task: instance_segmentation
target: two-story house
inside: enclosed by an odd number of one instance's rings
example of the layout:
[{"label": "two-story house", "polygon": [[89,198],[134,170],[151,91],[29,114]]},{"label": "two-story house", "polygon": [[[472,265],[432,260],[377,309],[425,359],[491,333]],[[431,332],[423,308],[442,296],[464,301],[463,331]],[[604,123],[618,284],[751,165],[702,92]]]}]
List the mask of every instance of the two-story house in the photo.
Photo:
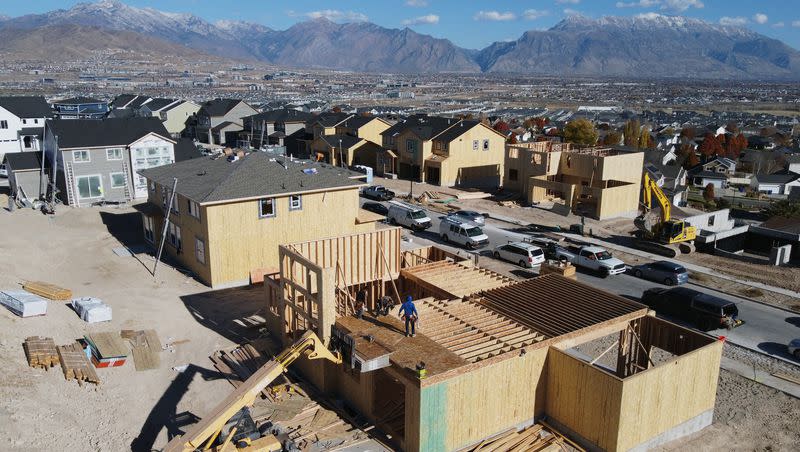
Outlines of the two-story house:
[{"label": "two-story house", "polygon": [[143,169],[173,163],[175,159],[174,150],[175,141],[171,139],[161,121],[156,118],[109,118],[102,120],[48,120],[45,125],[44,137],[44,149],[50,178],[59,190],[62,201],[69,206],[86,206],[98,201],[115,202],[126,202],[147,196],[147,183],[136,172]]},{"label": "two-story house", "polygon": [[273,145],[284,146],[286,137],[290,136],[305,128],[305,123],[313,119],[314,115],[309,113],[292,109],[283,108],[279,109],[271,110],[242,118],[243,122],[243,132],[245,139],[249,140],[251,147],[259,148],[266,144]]},{"label": "two-story house", "polygon": [[141,117],[157,117],[163,122],[166,129],[173,139],[179,138],[186,127],[187,120],[199,111],[200,106],[194,102],[167,98],[154,98],[145,102],[135,109],[135,115]]},{"label": "two-story house", "polygon": [[377,161],[377,173],[388,172],[398,174],[400,178],[416,180],[443,186],[467,186],[496,187],[500,185],[502,178],[506,137],[479,120],[473,120],[414,115],[392,126],[381,133],[384,151],[379,153]]},{"label": "two-story house", "polygon": [[3,159],[3,155],[7,153],[25,151],[37,151],[41,150],[42,133],[45,120],[51,116],[52,112],[43,96],[14,96],[12,97],[0,97],[0,163]]},{"label": "two-story house", "polygon": [[139,172],[149,183],[148,202],[139,208],[143,216],[145,241],[158,246],[175,178],[177,182],[167,233],[165,252],[198,276],[200,280],[215,288],[241,285],[250,283],[250,275],[266,269],[278,269],[278,245],[332,236],[369,231],[375,228],[376,216],[359,208],[359,189],[364,185],[363,174],[322,164],[255,152],[218,157],[201,157]]},{"label": "two-story house", "polygon": [[352,115],[346,119],[337,123],[335,127],[329,128],[322,128],[319,121],[315,127],[317,132],[334,132],[332,133],[319,133],[311,143],[311,156],[316,160],[332,164],[336,166],[364,165],[375,168],[378,153],[381,149],[382,138],[380,134],[391,126],[386,120],[377,117]]},{"label": "two-story house", "polygon": [[107,116],[109,109],[108,103],[102,100],[86,97],[75,97],[72,98],[54,101],[53,106],[55,117],[59,119],[101,119]]},{"label": "two-story house", "polygon": [[259,112],[241,99],[222,99],[218,98],[204,103],[196,113],[194,128],[194,137],[203,143],[232,146],[236,146],[239,133],[243,130],[242,118],[256,114]]}]

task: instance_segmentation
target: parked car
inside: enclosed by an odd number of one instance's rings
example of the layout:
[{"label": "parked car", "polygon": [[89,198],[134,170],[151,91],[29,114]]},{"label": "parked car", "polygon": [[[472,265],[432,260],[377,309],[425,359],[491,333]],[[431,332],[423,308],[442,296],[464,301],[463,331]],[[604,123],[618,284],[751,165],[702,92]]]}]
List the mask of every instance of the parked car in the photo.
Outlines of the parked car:
[{"label": "parked car", "polygon": [[734,302],[695,290],[684,287],[674,288],[654,288],[646,290],[643,294],[641,299],[642,303],[659,312],[688,321],[703,331],[707,331],[720,328],[731,328],[741,325],[742,321],[738,319],[738,307]]},{"label": "parked car", "polygon": [[395,193],[389,190],[383,186],[377,185],[363,188],[361,193],[364,197],[376,200],[382,201],[386,201],[391,200],[395,197]]},{"label": "parked car", "polygon": [[468,221],[476,224],[481,225],[485,224],[485,216],[475,211],[467,210],[459,210],[448,215],[463,221]]},{"label": "parked car", "polygon": [[387,219],[391,224],[398,225],[402,225],[417,231],[425,230],[432,227],[431,220],[426,211],[415,206],[391,200],[387,215]]},{"label": "parked car", "polygon": [[633,267],[632,272],[635,277],[658,282],[670,286],[684,284],[688,281],[688,271],[682,265],[668,261],[658,261],[644,264]]},{"label": "parked car", "polygon": [[543,250],[537,246],[523,242],[511,242],[504,245],[500,245],[495,248],[493,255],[496,259],[500,259],[518,264],[525,269],[545,262],[545,254]]},{"label": "parked car", "polygon": [[571,245],[566,247],[559,246],[555,248],[554,257],[557,259],[565,259],[574,265],[586,268],[600,273],[604,277],[620,274],[625,272],[627,267],[624,262],[619,259],[613,257],[610,252],[599,246],[585,246]]},{"label": "parked car", "polygon": [[386,206],[380,203],[376,202],[365,202],[362,206],[363,209],[382,215],[386,216],[389,210]]},{"label": "parked car", "polygon": [[451,242],[459,244],[467,248],[476,249],[488,245],[489,241],[488,237],[479,226],[471,222],[463,221],[450,217],[444,217],[440,223],[439,230],[441,238],[446,242]]},{"label": "parked car", "polygon": [[7,178],[8,176],[8,172],[7,168],[5,164],[0,164],[0,178]]},{"label": "parked car", "polygon": [[798,339],[794,339],[787,344],[787,349],[788,353],[792,355],[799,360],[800,360],[800,338],[796,338]]}]

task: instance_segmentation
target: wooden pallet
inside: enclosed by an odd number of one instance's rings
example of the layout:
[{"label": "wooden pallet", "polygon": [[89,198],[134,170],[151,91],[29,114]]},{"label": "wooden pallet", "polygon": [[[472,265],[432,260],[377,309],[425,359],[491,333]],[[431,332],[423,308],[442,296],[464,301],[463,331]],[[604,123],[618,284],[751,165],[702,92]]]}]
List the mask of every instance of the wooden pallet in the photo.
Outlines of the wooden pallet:
[{"label": "wooden pallet", "polygon": [[37,336],[27,338],[23,344],[23,348],[25,352],[28,363],[30,367],[39,367],[47,370],[59,363],[59,357],[53,338],[44,338]]},{"label": "wooden pallet", "polygon": [[82,347],[79,343],[75,342],[74,343],[57,347],[58,356],[64,375],[67,380],[76,379],[81,387],[84,381],[90,382],[96,384],[100,384],[100,380],[97,375],[94,367],[87,357]]},{"label": "wooden pallet", "polygon": [[148,330],[122,330],[121,335],[124,338],[129,340],[132,346],[132,353],[135,369],[138,371],[156,369],[160,367],[160,362],[161,342],[155,330],[150,329]]},{"label": "wooden pallet", "polygon": [[25,281],[22,288],[27,291],[51,300],[68,300],[72,299],[72,291],[52,284],[38,281]]}]

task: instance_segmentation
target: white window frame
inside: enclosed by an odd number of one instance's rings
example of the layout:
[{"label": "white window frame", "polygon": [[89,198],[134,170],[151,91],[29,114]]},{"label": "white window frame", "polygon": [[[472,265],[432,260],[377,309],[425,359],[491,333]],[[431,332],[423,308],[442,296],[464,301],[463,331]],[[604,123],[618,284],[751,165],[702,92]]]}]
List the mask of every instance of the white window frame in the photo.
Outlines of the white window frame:
[{"label": "white window frame", "polygon": [[188,199],[188,211],[189,215],[199,220],[201,219],[200,208],[200,204],[190,199]]},{"label": "white window frame", "polygon": [[195,257],[198,262],[204,265],[206,264],[205,249],[205,242],[201,239],[195,236]]},{"label": "white window frame", "polygon": [[[94,174],[90,175],[86,175],[76,176],[75,181],[75,188],[77,196],[79,200],[92,199],[98,199],[104,197],[103,179],[101,174]],[[99,184],[100,194],[97,196],[82,197],[80,194],[79,181],[85,178],[96,178],[99,180]]]},{"label": "white window frame", "polygon": [[488,139],[484,139],[482,145],[483,143],[483,151],[485,151],[485,152],[490,150],[490,140]]},{"label": "white window frame", "polygon": [[[277,202],[276,203],[276,198],[263,198],[258,201],[258,210],[259,218],[272,218],[276,216],[277,212],[276,206]],[[266,201],[270,201],[272,209],[272,214],[263,214],[263,206]]]},{"label": "white window frame", "polygon": [[[109,175],[111,183],[111,188],[123,188],[126,186],[127,182],[124,172],[113,172],[109,174]],[[122,181],[123,181],[121,185],[115,185],[114,180],[114,176],[119,176],[121,175],[122,177]]]},{"label": "white window frame", "polygon": [[168,230],[168,241],[176,250],[180,251],[182,248],[181,227],[172,222],[170,222]]},{"label": "white window frame", "polygon": [[[72,151],[72,159],[74,163],[87,163],[91,162],[91,156],[90,151],[86,150],[74,150],[76,151]],[[78,158],[77,155],[79,154],[85,154],[86,158],[87,159]]]},{"label": "white window frame", "polygon": [[6,120],[0,120],[0,129],[8,129],[8,121]]},{"label": "white window frame", "polygon": [[[115,161],[122,160],[124,155],[124,152],[122,148],[109,148],[111,149],[106,149],[106,159],[109,161]],[[115,155],[118,151],[119,154],[117,158],[117,156],[112,156],[112,151]]]},{"label": "white window frame", "polygon": [[474,151],[478,151],[479,149],[479,144],[480,146],[479,140],[473,140],[473,149]]},{"label": "white window frame", "polygon": [[298,210],[302,210],[302,196],[300,195],[290,195],[289,198],[289,210],[292,211]]},{"label": "white window frame", "polygon": [[143,219],[144,237],[145,240],[150,243],[154,243],[154,234],[155,226],[154,219],[149,216],[143,215]]}]

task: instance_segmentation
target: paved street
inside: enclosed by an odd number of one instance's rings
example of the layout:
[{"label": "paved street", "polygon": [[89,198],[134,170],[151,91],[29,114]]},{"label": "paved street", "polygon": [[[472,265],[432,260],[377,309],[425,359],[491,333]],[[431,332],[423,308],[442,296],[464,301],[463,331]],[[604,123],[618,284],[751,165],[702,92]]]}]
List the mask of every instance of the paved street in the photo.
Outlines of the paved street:
[{"label": "paved street", "polygon": [[[800,315],[693,284],[687,284],[688,287],[734,301],[738,304],[740,319],[744,320],[745,324],[730,331],[722,329],[707,332],[712,335],[725,336],[732,342],[750,349],[798,362],[786,352],[786,344],[792,339],[800,337]],[[434,212],[429,212],[433,225],[428,231],[416,232],[406,230],[407,235],[413,236],[413,243],[424,244],[434,243],[439,246],[463,255],[479,253],[481,265],[496,271],[517,276],[535,276],[536,269],[524,270],[515,265],[494,260],[491,256],[491,250],[496,246],[512,241],[519,241],[526,237],[511,224],[488,219],[483,229],[490,240],[490,245],[480,250],[470,251],[445,244],[438,235],[439,222],[443,216]],[[638,301],[644,290],[654,287],[665,287],[658,283],[636,278],[628,274],[618,275],[605,278],[578,269],[578,280],[603,289]],[[693,327],[675,319],[670,319],[689,327]]]}]

